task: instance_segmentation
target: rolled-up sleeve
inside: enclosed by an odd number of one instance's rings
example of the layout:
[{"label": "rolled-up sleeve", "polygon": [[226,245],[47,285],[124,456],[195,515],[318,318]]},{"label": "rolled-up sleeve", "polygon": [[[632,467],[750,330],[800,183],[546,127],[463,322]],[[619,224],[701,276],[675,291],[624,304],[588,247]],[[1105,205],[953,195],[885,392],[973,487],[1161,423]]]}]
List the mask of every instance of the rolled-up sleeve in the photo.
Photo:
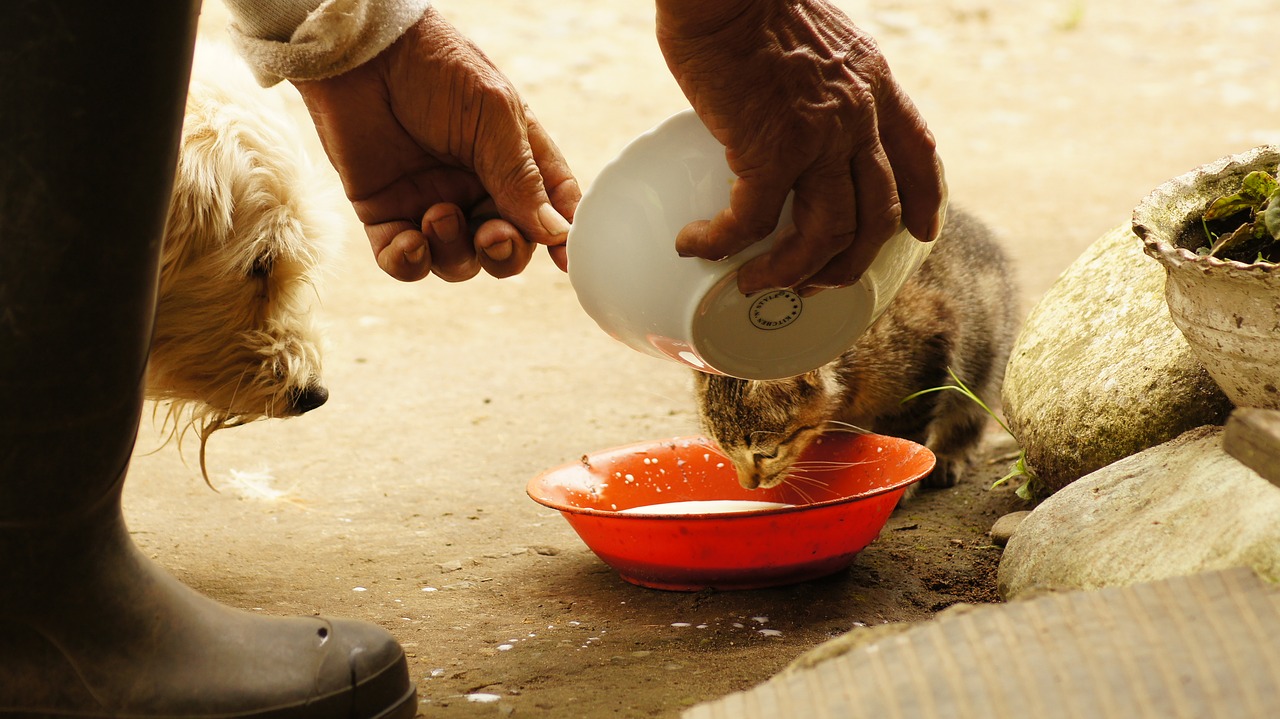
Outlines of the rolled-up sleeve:
[{"label": "rolled-up sleeve", "polygon": [[423,16],[429,6],[429,0],[225,0],[232,17],[228,31],[240,55],[246,60],[260,84],[270,86],[284,80],[299,81],[323,79],[341,74],[364,63],[381,53]]}]

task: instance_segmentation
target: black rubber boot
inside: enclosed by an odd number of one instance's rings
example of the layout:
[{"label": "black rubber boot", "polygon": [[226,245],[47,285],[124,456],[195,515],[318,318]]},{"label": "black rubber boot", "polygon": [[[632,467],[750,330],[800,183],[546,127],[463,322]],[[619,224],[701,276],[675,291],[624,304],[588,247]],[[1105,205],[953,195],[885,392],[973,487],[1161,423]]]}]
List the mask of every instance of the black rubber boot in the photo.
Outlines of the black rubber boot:
[{"label": "black rubber boot", "polygon": [[402,649],[383,628],[359,622],[313,618],[272,618],[225,607],[188,589],[139,553],[122,523],[118,505],[110,503],[66,526],[0,529],[0,555],[5,579],[0,597],[0,712],[40,717],[246,717],[278,719],[413,717],[417,708]]},{"label": "black rubber boot", "polygon": [[159,245],[174,168],[198,5],[171,0],[130,3],[88,3],[52,0],[10,0],[0,5],[0,716],[102,718],[406,719],[416,714],[416,698],[402,650],[386,630],[365,623],[311,618],[272,618],[224,607],[184,586],[138,552],[121,518],[120,495],[141,414],[144,370],[153,318]]}]

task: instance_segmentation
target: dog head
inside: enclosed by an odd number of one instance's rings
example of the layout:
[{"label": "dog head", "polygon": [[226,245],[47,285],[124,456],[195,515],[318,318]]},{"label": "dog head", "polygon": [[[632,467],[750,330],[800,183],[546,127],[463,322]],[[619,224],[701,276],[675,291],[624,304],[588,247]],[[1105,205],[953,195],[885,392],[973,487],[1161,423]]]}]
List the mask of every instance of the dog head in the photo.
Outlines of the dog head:
[{"label": "dog head", "polygon": [[296,416],[322,405],[329,395],[321,381],[321,335],[311,313],[317,301],[315,283],[333,247],[332,222],[319,207],[317,190],[306,156],[296,141],[297,130],[276,98],[254,84],[238,58],[225,51],[201,47],[189,92],[173,193],[163,242],[155,326],[147,378],[147,398],[167,403],[175,434],[180,426],[196,428],[201,438],[201,468],[205,475],[204,449],[211,432],[263,418]]}]

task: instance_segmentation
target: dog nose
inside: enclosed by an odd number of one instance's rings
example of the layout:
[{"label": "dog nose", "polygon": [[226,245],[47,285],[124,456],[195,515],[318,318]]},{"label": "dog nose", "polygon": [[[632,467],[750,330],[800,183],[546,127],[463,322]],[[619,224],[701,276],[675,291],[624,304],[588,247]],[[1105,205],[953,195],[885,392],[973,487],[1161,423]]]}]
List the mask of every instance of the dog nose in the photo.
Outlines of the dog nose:
[{"label": "dog nose", "polygon": [[318,384],[313,384],[294,391],[291,401],[291,408],[297,414],[303,414],[324,405],[329,396],[327,388]]}]

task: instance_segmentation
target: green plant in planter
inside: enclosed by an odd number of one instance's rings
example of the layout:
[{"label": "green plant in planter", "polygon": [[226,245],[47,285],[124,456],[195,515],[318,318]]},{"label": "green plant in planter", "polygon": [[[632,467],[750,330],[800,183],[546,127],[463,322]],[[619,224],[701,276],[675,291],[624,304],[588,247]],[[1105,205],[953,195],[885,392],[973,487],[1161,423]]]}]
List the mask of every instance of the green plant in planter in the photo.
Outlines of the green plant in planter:
[{"label": "green plant in planter", "polygon": [[[958,377],[952,369],[948,366],[948,372],[955,384],[930,388],[919,391],[905,397],[901,402],[905,403],[925,394],[947,390],[956,391],[978,404],[1011,437],[1016,438],[1010,429],[1000,417]],[[1020,448],[1018,455],[1009,472],[992,484],[992,488],[999,487],[1015,477],[1021,477],[1025,480],[1019,485],[1015,492],[1018,497],[1029,502],[1032,498],[1030,491],[1030,481],[1035,479],[1035,475],[1026,465],[1025,451]]]},{"label": "green plant in planter", "polygon": [[1263,262],[1280,263],[1280,183],[1269,173],[1259,170],[1251,172],[1244,177],[1238,192],[1220,197],[1211,202],[1203,217],[1203,225],[1208,244],[1197,249],[1199,255],[1240,261],[1246,263]]}]

